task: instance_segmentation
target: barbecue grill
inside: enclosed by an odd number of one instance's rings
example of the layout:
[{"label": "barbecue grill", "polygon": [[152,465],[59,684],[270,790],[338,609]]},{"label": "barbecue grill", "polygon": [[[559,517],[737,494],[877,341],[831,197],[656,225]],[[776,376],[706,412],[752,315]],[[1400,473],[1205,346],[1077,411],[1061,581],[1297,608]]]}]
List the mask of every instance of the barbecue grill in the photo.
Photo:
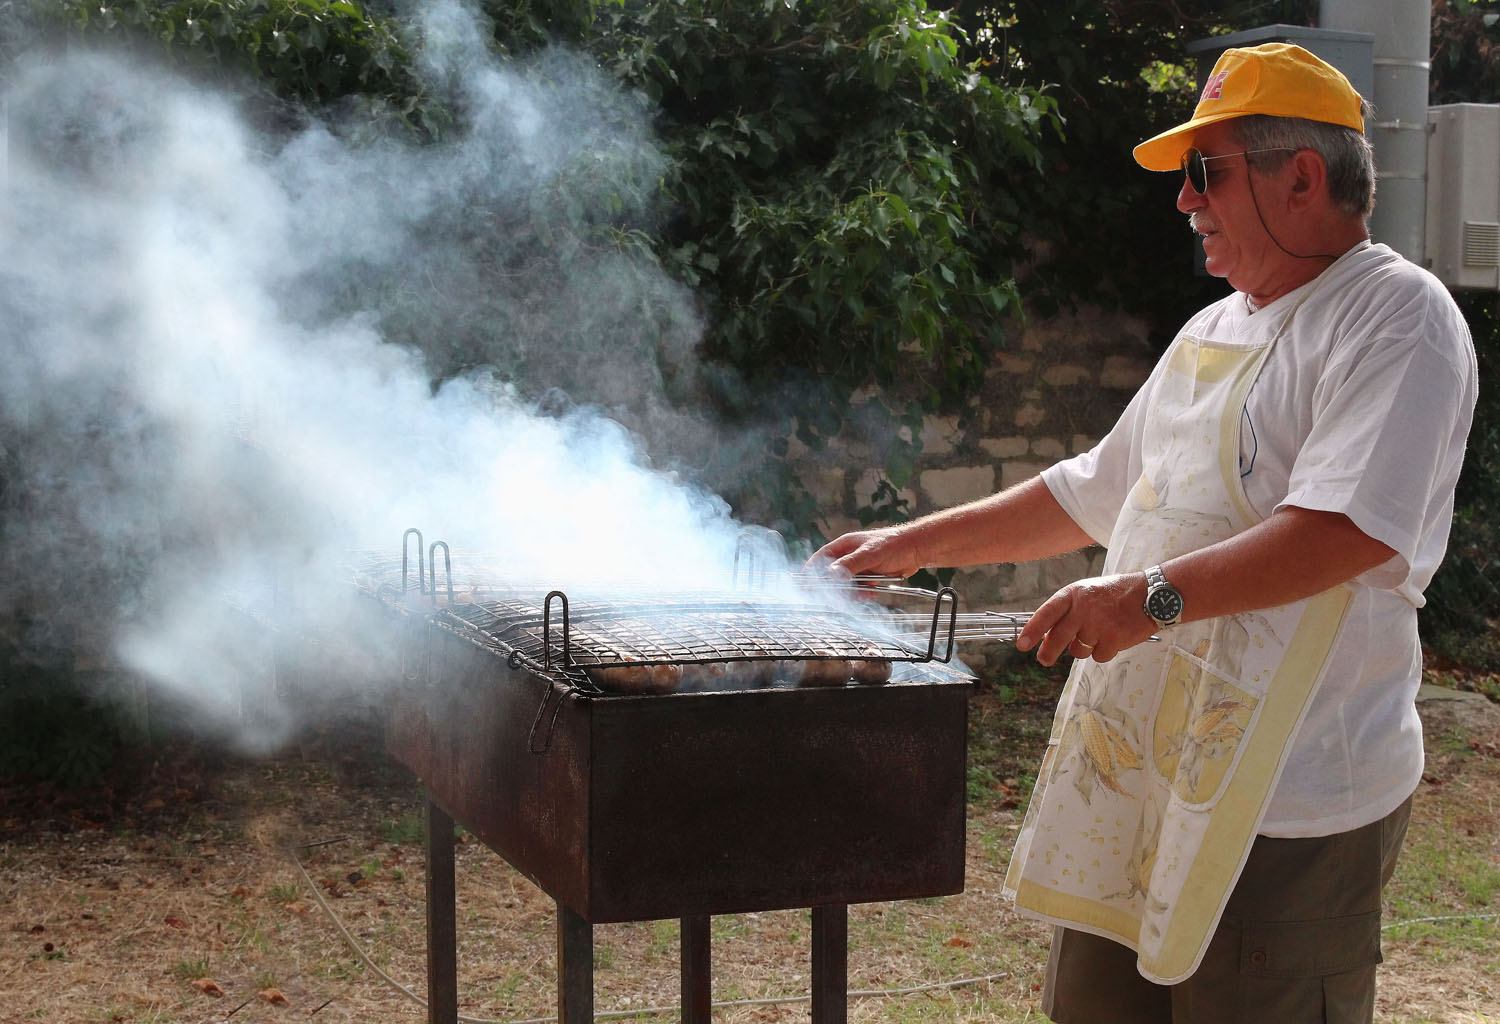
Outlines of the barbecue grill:
[{"label": "barbecue grill", "polygon": [[[789,595],[736,564],[730,588],[706,592],[575,594],[507,582],[481,557],[459,556],[467,576],[456,583],[452,552],[410,530],[399,559],[365,556],[352,571],[373,628],[394,637],[399,674],[387,703],[387,747],[420,778],[427,794],[429,1021],[453,1021],[458,1016],[452,824],[458,822],[552,897],[558,908],[559,1019],[566,1024],[593,1020],[592,925],[674,917],[681,920],[683,1021],[709,1020],[711,915],[810,907],[812,911],[812,1018],[829,1024],[845,1020],[847,904],[955,894],[964,888],[966,710],[973,677],[947,665],[960,619],[952,590],[937,591],[925,613],[875,619],[840,608],[814,589]],[[667,668],[667,677],[706,665],[726,668],[664,694],[610,692],[608,668]],[[855,683],[855,662],[889,665],[889,682]]]}]

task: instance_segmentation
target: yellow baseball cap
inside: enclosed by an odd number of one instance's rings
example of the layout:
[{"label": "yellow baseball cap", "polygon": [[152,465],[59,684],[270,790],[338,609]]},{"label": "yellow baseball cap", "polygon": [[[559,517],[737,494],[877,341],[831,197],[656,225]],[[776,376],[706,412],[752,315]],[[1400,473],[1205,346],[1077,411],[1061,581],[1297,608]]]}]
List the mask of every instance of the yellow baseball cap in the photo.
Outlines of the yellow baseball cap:
[{"label": "yellow baseball cap", "polygon": [[1206,82],[1192,119],[1138,145],[1132,153],[1139,164],[1152,171],[1177,171],[1196,130],[1209,124],[1240,116],[1259,114],[1303,118],[1365,130],[1360,96],[1340,71],[1296,44],[1268,43],[1253,47],[1228,49],[1220,56]]}]

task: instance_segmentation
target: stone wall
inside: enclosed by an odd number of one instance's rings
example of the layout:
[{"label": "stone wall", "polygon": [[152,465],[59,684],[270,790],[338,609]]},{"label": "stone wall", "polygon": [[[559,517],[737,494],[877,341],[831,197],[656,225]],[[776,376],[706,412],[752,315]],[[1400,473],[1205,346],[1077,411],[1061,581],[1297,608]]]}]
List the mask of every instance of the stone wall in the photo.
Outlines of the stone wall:
[{"label": "stone wall", "polygon": [[[981,392],[961,414],[927,418],[922,427],[917,471],[902,495],[915,516],[983,497],[1030,478],[1052,463],[1088,450],[1110,427],[1153,366],[1157,354],[1147,343],[1145,326],[1140,321],[1084,307],[1050,319],[1031,322],[1020,337],[994,359]],[[1022,565],[992,565],[960,570],[953,581],[964,609],[1033,609],[1061,585],[1099,572],[1103,550],[1093,548],[1052,559]],[[795,446],[790,456],[826,514],[824,530],[829,537],[860,527],[854,510],[868,506],[881,472],[871,464],[871,442],[836,443],[817,453]],[[987,645],[963,651],[967,661],[980,670],[1004,658],[1003,653]]]}]

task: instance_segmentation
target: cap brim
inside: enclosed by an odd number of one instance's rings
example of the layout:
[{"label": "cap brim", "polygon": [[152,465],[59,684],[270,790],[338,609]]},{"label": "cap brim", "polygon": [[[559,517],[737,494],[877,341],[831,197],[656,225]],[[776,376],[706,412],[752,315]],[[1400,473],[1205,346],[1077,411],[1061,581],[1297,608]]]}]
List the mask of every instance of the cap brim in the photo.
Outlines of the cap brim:
[{"label": "cap brim", "polygon": [[1175,171],[1180,169],[1183,154],[1189,149],[1196,131],[1210,124],[1240,116],[1244,113],[1237,110],[1197,117],[1141,143],[1134,148],[1133,156],[1142,167],[1154,171]]}]

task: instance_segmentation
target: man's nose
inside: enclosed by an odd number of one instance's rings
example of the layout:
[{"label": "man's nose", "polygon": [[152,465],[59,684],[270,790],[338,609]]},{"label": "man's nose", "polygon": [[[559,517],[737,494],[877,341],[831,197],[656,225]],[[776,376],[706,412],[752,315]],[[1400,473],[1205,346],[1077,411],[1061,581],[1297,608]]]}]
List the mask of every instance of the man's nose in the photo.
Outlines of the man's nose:
[{"label": "man's nose", "polygon": [[1206,197],[1194,190],[1184,175],[1177,199],[1176,206],[1179,211],[1186,214],[1204,208],[1207,204]]}]

